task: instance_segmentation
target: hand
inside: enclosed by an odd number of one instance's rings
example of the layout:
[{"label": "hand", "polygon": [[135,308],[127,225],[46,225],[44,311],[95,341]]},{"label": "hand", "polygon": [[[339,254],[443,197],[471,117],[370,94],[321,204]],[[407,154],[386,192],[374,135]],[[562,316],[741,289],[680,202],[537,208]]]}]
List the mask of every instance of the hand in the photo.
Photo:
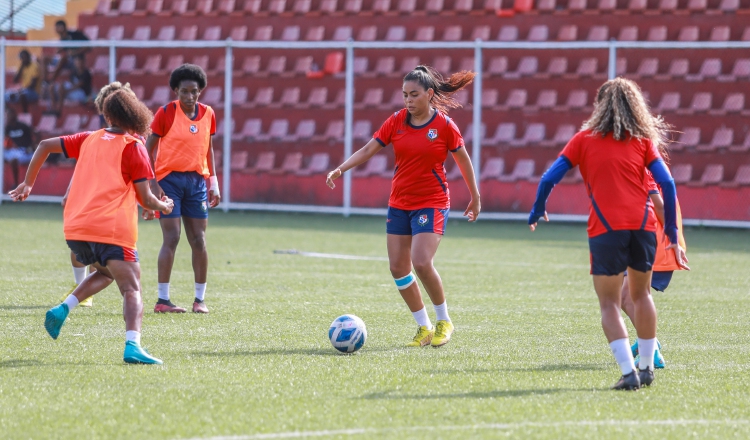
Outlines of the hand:
[{"label": "hand", "polygon": [[326,181],[326,183],[331,189],[335,188],[335,184],[332,182],[336,179],[342,176],[343,173],[340,168],[338,168],[328,173]]},{"label": "hand", "polygon": [[218,189],[213,188],[209,190],[208,200],[209,198],[209,205],[212,209],[213,208],[219,205],[221,201],[221,196]]},{"label": "hand", "polygon": [[[535,230],[537,226],[537,222],[533,222],[535,223],[529,225],[529,227],[532,232],[535,231]],[[544,222],[549,222],[549,220],[547,212],[545,210],[543,217],[542,218],[546,221]]]},{"label": "hand", "polygon": [[155,195],[157,199],[162,200],[165,195],[165,193],[156,180],[153,180],[150,186],[151,186],[151,190],[154,195]]},{"label": "hand", "polygon": [[166,207],[160,210],[163,214],[168,215],[171,213],[174,207],[174,203],[173,200],[166,196],[162,196],[161,199],[162,202],[165,206]]},{"label": "hand", "polygon": [[690,270],[690,267],[687,265],[688,261],[685,250],[678,244],[672,244],[668,246],[667,245],[666,249],[674,249],[675,254],[677,262],[681,269]]},{"label": "hand", "polygon": [[32,189],[32,185],[27,185],[24,181],[16,189],[9,191],[9,195],[14,202],[25,201],[29,195]]},{"label": "hand", "polygon": [[474,222],[476,221],[481,210],[481,205],[479,197],[475,198],[472,198],[468,206],[463,215],[463,216],[468,217],[468,222]]},{"label": "hand", "polygon": [[144,208],[143,208],[141,216],[143,220],[149,221],[155,219],[155,211]]}]

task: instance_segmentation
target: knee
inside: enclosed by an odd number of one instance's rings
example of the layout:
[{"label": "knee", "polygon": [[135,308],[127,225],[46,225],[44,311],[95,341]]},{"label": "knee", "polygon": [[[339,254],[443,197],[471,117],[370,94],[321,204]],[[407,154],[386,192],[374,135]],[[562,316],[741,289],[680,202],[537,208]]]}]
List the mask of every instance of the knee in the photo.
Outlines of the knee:
[{"label": "knee", "polygon": [[390,270],[392,277],[396,279],[404,277],[410,273],[410,267],[407,265],[395,263],[390,263]]},{"label": "knee", "polygon": [[413,263],[414,269],[418,276],[421,278],[426,275],[428,275],[432,273],[434,269],[433,265],[431,260],[414,260]]},{"label": "knee", "polygon": [[190,240],[190,244],[191,248],[195,251],[200,251],[202,252],[206,250],[206,244],[205,235],[203,234],[198,234]]},{"label": "knee", "polygon": [[180,235],[178,234],[169,233],[164,235],[164,239],[163,246],[173,251],[176,250],[177,247],[180,240]]}]

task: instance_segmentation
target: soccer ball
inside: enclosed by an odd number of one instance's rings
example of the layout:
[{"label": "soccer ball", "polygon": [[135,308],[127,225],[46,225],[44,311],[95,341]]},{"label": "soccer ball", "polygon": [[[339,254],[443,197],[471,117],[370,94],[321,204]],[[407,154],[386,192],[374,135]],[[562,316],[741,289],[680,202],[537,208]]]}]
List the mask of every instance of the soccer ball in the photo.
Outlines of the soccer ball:
[{"label": "soccer ball", "polygon": [[336,318],[332,323],[329,329],[328,336],[334,348],[343,353],[352,353],[360,349],[365,343],[367,336],[367,332],[365,324],[362,319],[354,315],[347,314]]}]

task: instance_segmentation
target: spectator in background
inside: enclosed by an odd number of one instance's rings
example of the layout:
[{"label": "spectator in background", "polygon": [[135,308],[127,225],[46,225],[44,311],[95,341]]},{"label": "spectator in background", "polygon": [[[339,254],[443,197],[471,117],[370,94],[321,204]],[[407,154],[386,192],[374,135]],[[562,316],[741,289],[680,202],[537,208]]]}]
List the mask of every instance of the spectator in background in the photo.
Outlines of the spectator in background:
[{"label": "spectator in background", "polygon": [[9,107],[6,112],[5,139],[5,143],[4,162],[10,164],[12,170],[14,181],[14,186],[18,186],[20,182],[19,177],[19,168],[20,164],[28,164],[33,154],[33,132],[30,126],[18,120],[17,114],[14,109]]},{"label": "spectator in background", "polygon": [[[83,47],[76,47],[72,48],[63,48],[58,51],[59,58],[56,63],[54,72],[50,81],[55,81],[64,69],[73,70],[74,66],[74,59],[80,57],[85,62],[85,53],[89,51],[89,48]],[[68,30],[65,20],[60,20],[55,23],[55,32],[59,35],[60,41],[89,41],[89,38],[82,32],[78,30]]]},{"label": "spectator in background", "polygon": [[76,56],[74,59],[73,67],[70,71],[68,80],[57,83],[52,87],[51,100],[51,111],[60,116],[64,101],[82,104],[88,101],[92,91],[92,77],[89,70],[86,67],[82,56]]},{"label": "spectator in background", "polygon": [[19,54],[21,64],[13,81],[21,87],[7,91],[5,96],[6,102],[13,103],[20,103],[23,112],[27,114],[29,103],[34,103],[38,101],[41,84],[39,64],[35,61],[27,50],[22,50]]}]

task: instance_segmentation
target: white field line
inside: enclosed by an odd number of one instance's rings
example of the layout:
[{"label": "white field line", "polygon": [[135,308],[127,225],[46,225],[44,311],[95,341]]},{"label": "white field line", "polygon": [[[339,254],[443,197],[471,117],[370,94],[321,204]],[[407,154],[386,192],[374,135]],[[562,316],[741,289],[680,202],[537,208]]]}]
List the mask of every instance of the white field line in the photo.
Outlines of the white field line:
[{"label": "white field line", "polygon": [[262,440],[340,436],[353,436],[365,434],[377,434],[416,431],[478,430],[512,430],[526,428],[592,427],[625,426],[640,426],[644,425],[657,426],[685,426],[702,425],[706,426],[715,425],[750,425],[750,420],[730,420],[616,420],[551,422],[547,423],[541,422],[501,423],[467,425],[427,426],[392,428],[357,428],[336,430],[298,431],[249,435],[221,436],[202,438],[195,438],[190,440]]}]

